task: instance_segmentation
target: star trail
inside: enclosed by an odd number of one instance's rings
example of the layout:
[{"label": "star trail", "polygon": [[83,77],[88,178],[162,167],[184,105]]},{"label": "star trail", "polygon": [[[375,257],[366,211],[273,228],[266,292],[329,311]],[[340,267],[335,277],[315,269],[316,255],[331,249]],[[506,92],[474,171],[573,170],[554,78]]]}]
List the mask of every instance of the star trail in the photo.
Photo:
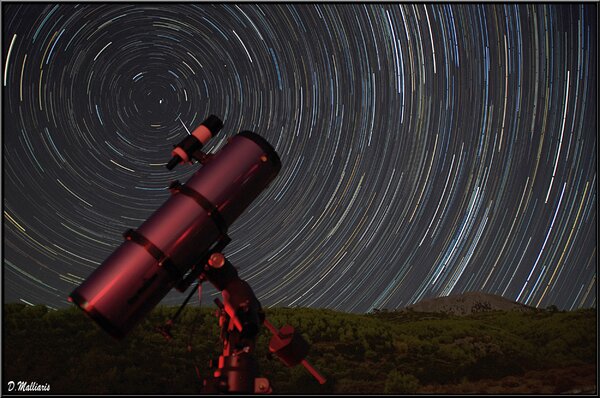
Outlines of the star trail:
[{"label": "star trail", "polygon": [[[123,241],[122,232],[139,225],[167,200],[171,180],[185,181],[200,167],[181,165],[171,172],[166,169],[172,147],[211,113],[224,120],[224,131],[205,148],[213,152],[241,130],[252,130],[266,138],[278,151],[284,166],[276,180],[229,229],[233,241],[224,252],[255,291],[263,306],[312,306],[352,312],[400,308],[426,298],[480,290],[536,307],[555,305],[562,309],[596,306],[597,106],[597,4],[193,4],[189,3],[35,4],[3,3],[3,300],[65,308],[68,295]],[[184,295],[172,291],[162,302],[173,305],[183,301]],[[211,287],[203,290],[208,304],[217,292]]]}]

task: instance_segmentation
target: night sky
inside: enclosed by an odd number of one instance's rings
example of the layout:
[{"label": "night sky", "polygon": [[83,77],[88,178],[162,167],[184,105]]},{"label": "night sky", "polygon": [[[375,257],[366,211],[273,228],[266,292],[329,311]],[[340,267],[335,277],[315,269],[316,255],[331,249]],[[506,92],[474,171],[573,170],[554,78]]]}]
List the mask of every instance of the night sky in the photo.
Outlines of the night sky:
[{"label": "night sky", "polygon": [[[176,4],[172,3],[52,4],[3,4],[3,301],[67,307],[67,296],[123,241],[122,232],[140,225],[169,198],[168,184],[175,179],[185,182],[200,166],[181,165],[171,172],[164,167],[174,146],[211,113],[220,116],[225,125],[221,135],[205,148],[214,152],[240,130],[252,130],[266,138],[278,151],[284,166],[277,178],[229,229],[233,241],[224,252],[255,291],[263,306],[310,306],[353,312],[400,308],[422,299],[479,290],[542,308],[553,304],[562,309],[596,306],[597,176],[597,4],[430,4]],[[179,305],[186,295],[173,291],[162,302]],[[205,286],[203,304],[212,306],[213,286]]]}]

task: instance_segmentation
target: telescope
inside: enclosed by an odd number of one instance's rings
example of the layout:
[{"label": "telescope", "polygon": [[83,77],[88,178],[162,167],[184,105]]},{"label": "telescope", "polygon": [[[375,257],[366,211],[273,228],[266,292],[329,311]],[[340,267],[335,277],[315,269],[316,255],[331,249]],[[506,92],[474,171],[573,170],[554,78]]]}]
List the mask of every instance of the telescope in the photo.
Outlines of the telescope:
[{"label": "telescope", "polygon": [[[123,338],[174,288],[183,292],[197,279],[197,286],[208,279],[222,294],[223,301],[215,300],[219,309],[219,321],[224,348],[213,378],[205,382],[205,390],[209,392],[271,392],[268,380],[256,377],[256,364],[252,356],[255,340],[262,324],[273,333],[269,348],[289,367],[300,363],[323,384],[325,380],[305,359],[309,345],[288,324],[279,331],[266,320],[260,304],[249,284],[240,278],[235,268],[222,253],[231,240],[227,233],[229,227],[275,178],[281,169],[281,162],[275,149],[262,136],[250,131],[242,131],[229,139],[215,155],[202,152],[204,145],[222,129],[223,123],[217,116],[211,115],[174,148],[171,159],[166,166],[170,170],[180,163],[191,163],[195,160],[203,165],[183,184],[176,180],[170,184],[171,197],[136,229],[128,229],[123,235],[125,240],[68,298],[88,315],[105,331],[117,339]],[[160,331],[166,338],[171,338],[169,330],[173,323],[171,319]]]}]

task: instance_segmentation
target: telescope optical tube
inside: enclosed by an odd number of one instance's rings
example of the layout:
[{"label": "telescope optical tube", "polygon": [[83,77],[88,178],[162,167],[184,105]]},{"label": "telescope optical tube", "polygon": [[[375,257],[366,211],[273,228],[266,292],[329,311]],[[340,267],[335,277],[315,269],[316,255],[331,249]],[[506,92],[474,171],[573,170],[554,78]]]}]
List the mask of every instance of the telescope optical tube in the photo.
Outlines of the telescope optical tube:
[{"label": "telescope optical tube", "polygon": [[281,167],[280,159],[271,145],[259,135],[249,131],[243,131],[229,139],[228,143],[207,162],[184,184],[172,184],[172,196],[136,230],[128,230],[124,235],[126,239],[81,285],[72,292],[69,298],[93,319],[107,332],[118,339],[124,337],[144,316],[148,314],[189,270],[205,258],[210,248],[226,234],[228,228],[277,175]]}]

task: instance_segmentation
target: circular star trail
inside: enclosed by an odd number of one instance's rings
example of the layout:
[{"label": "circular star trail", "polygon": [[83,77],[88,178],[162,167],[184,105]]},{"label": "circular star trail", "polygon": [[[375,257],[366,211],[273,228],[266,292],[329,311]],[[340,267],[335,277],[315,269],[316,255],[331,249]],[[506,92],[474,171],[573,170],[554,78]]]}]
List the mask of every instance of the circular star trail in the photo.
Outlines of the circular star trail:
[{"label": "circular star trail", "polygon": [[[538,4],[433,4],[260,4],[3,4],[3,269],[4,300],[64,307],[68,296],[122,241],[122,232],[142,224],[170,195],[167,188],[171,180],[185,181],[200,167],[181,165],[171,172],[165,169],[172,147],[211,113],[224,119],[223,134],[206,148],[214,153],[241,130],[251,130],[265,137],[277,150],[284,164],[278,178],[229,229],[233,240],[225,252],[265,306],[309,306],[364,313],[375,308],[400,308],[425,298],[478,290],[496,294],[533,306],[571,309],[596,305],[597,101],[597,4],[570,5]],[[184,296],[172,291],[162,303],[179,304]]]}]

